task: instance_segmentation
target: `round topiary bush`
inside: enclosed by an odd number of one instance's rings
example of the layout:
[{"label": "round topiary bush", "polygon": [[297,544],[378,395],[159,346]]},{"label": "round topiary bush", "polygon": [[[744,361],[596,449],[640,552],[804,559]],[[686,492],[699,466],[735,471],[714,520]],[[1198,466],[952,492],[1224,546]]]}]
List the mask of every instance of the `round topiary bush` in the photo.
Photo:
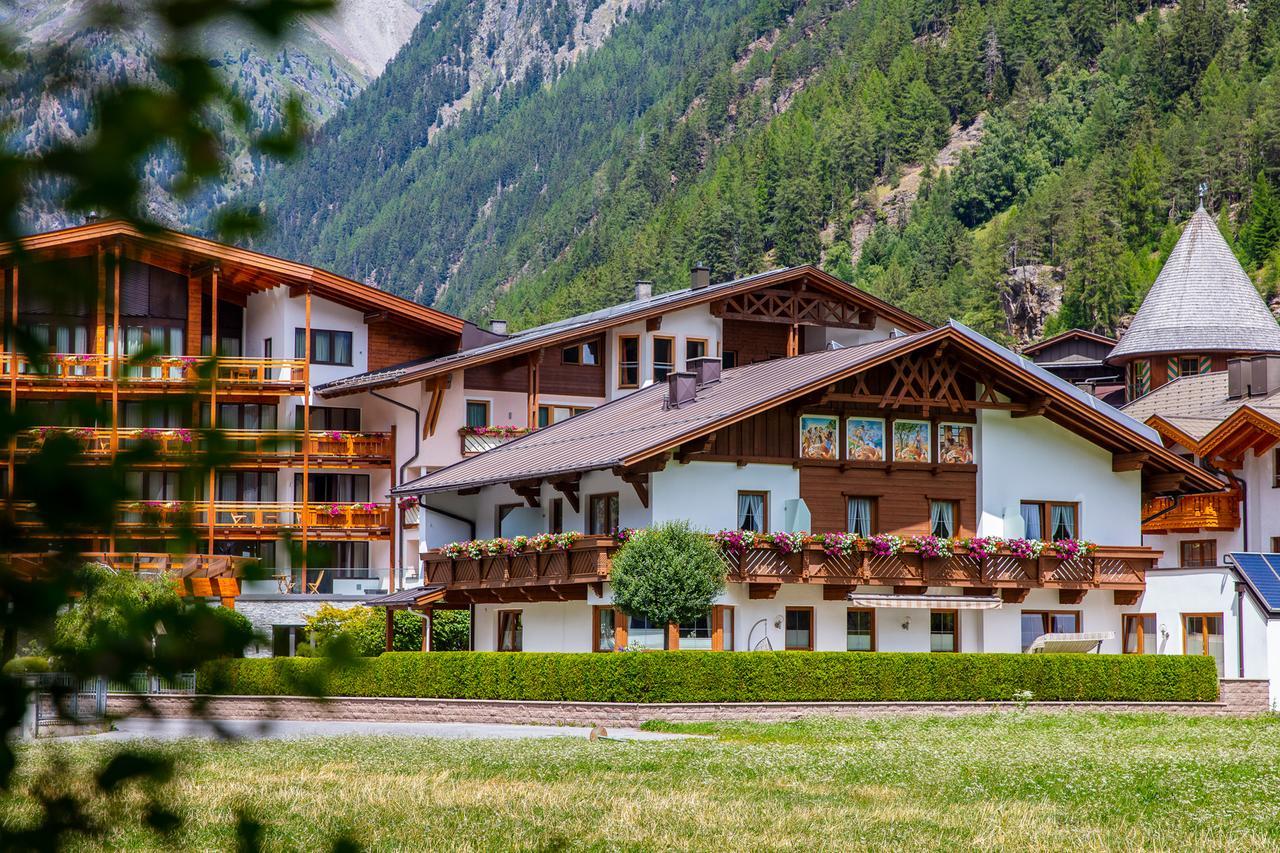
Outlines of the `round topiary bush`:
[{"label": "round topiary bush", "polygon": [[615,605],[628,615],[643,617],[656,625],[689,622],[706,615],[715,599],[724,589],[726,568],[711,540],[704,533],[693,530],[686,521],[666,523],[634,535],[614,556],[610,575]]}]

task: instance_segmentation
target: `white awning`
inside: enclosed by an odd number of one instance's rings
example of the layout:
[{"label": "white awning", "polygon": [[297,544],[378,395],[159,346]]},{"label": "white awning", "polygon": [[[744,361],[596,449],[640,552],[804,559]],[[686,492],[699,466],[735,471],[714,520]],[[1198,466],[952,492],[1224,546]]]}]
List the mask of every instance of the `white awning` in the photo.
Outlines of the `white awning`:
[{"label": "white awning", "polygon": [[997,596],[912,595],[878,594],[862,594],[854,593],[849,596],[848,600],[851,605],[874,608],[949,609],[984,610],[1000,608],[1004,602]]},{"label": "white awning", "polygon": [[1027,653],[1087,653],[1099,647],[1102,641],[1114,639],[1114,632],[1102,632],[1051,633],[1038,636],[1027,649]]}]

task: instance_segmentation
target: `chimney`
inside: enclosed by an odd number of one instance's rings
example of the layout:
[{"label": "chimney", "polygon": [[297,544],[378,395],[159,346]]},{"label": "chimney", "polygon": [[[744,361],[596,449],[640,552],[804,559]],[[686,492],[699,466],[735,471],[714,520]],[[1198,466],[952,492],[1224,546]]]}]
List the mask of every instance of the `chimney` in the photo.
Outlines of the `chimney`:
[{"label": "chimney", "polygon": [[687,360],[686,366],[696,377],[696,386],[700,388],[720,381],[722,365],[722,359],[715,357],[705,356]]},{"label": "chimney", "polygon": [[1280,389],[1280,356],[1270,355],[1254,356],[1251,360],[1250,396],[1266,396]]},{"label": "chimney", "polygon": [[504,336],[508,334],[508,325],[507,321],[503,319],[491,318],[489,322],[489,329],[492,333]]},{"label": "chimney", "polygon": [[634,282],[635,290],[635,300],[640,301],[647,300],[651,298],[653,294],[653,281],[638,280]]},{"label": "chimney", "polygon": [[1249,389],[1252,379],[1251,361],[1247,358],[1236,358],[1228,360],[1228,399],[1239,399],[1249,395]]},{"label": "chimney", "polygon": [[708,287],[710,283],[710,269],[702,263],[698,263],[691,269],[691,289],[698,290]]},{"label": "chimney", "polygon": [[672,372],[667,379],[669,388],[665,408],[670,409],[675,409],[695,401],[697,392],[697,374],[690,372]]}]

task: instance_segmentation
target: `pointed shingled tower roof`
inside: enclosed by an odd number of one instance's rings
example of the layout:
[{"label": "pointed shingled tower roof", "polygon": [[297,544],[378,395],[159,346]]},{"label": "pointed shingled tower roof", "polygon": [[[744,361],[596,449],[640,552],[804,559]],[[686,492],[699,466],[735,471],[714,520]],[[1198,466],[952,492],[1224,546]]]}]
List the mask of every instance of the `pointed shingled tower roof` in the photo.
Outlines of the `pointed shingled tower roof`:
[{"label": "pointed shingled tower roof", "polygon": [[1131,324],[1108,357],[1109,362],[1156,354],[1237,353],[1280,353],[1280,327],[1209,215],[1201,205],[1194,213]]}]

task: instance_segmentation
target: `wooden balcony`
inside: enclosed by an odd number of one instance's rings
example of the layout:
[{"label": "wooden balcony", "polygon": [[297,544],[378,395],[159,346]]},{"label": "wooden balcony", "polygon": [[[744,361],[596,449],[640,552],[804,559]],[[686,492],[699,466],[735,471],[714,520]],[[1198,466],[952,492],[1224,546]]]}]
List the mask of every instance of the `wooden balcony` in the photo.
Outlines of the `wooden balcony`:
[{"label": "wooden balcony", "polygon": [[533,430],[520,430],[507,434],[478,434],[464,431],[460,433],[461,443],[461,452],[463,456],[471,456],[486,452],[530,433]]},{"label": "wooden balcony", "polygon": [[[306,435],[307,451],[314,466],[332,468],[387,467],[392,457],[391,433],[387,432],[362,432],[314,431]],[[303,458],[304,434],[299,431],[271,430],[219,430],[217,434],[225,447],[237,455],[229,467],[260,466],[264,464],[300,467]],[[206,431],[181,428],[121,428],[116,431],[120,451],[134,450],[150,445],[156,450],[156,464],[189,465],[192,454],[206,449],[209,441]],[[38,452],[45,442],[55,435],[69,436],[80,443],[83,454],[91,461],[107,461],[111,457],[112,430],[108,427],[67,428],[63,427],[38,427],[18,434],[17,453],[21,456]]]},{"label": "wooden balcony", "polygon": [[1143,504],[1142,517],[1151,520],[1144,523],[1142,529],[1144,534],[1158,534],[1174,532],[1193,532],[1203,530],[1235,530],[1241,524],[1239,494],[1234,492],[1191,495],[1184,496],[1175,504],[1172,498],[1157,498]]},{"label": "wooden balcony", "polygon": [[304,362],[300,359],[277,359],[218,357],[216,371],[208,366],[209,358],[188,356],[160,356],[134,361],[126,357],[116,359],[106,354],[52,353],[43,363],[33,364],[24,354],[0,353],[0,377],[9,382],[16,364],[18,387],[23,390],[61,392],[74,392],[109,388],[117,375],[121,388],[127,391],[154,392],[193,388],[200,382],[208,383],[216,375],[218,388],[282,395],[301,394],[304,390]]},{"label": "wooden balcony", "polygon": [[[833,597],[841,597],[856,586],[949,587],[1000,592],[1009,601],[1021,601],[1028,589],[1062,589],[1064,595],[1078,597],[1090,590],[1112,590],[1130,600],[1145,588],[1145,576],[1160,554],[1152,549],[1129,547],[1099,547],[1093,554],[1068,560],[1047,556],[1027,560],[1003,553],[985,559],[963,556],[928,560],[909,550],[890,557],[878,557],[865,553],[833,557],[814,544],[788,556],[770,545],[758,545],[737,558],[725,556],[729,581],[750,584],[752,597],[771,598],[783,582],[829,585]],[[426,584],[447,584],[458,600],[493,601],[543,600],[585,597],[585,585],[608,580],[611,556],[619,546],[612,537],[585,537],[570,548],[473,559],[465,557],[452,558],[436,551],[423,556]]]},{"label": "wooden balcony", "polygon": [[[212,510],[212,527],[215,538],[274,538],[287,530],[298,536],[305,522],[309,538],[344,540],[373,540],[390,538],[392,504],[359,502],[325,503],[245,502],[215,501]],[[158,533],[187,526],[202,533],[210,528],[210,505],[205,501],[184,502],[176,501],[134,501],[122,505],[116,529],[125,533]],[[17,502],[13,505],[15,521],[19,527],[41,534],[41,524],[32,504]]]}]

